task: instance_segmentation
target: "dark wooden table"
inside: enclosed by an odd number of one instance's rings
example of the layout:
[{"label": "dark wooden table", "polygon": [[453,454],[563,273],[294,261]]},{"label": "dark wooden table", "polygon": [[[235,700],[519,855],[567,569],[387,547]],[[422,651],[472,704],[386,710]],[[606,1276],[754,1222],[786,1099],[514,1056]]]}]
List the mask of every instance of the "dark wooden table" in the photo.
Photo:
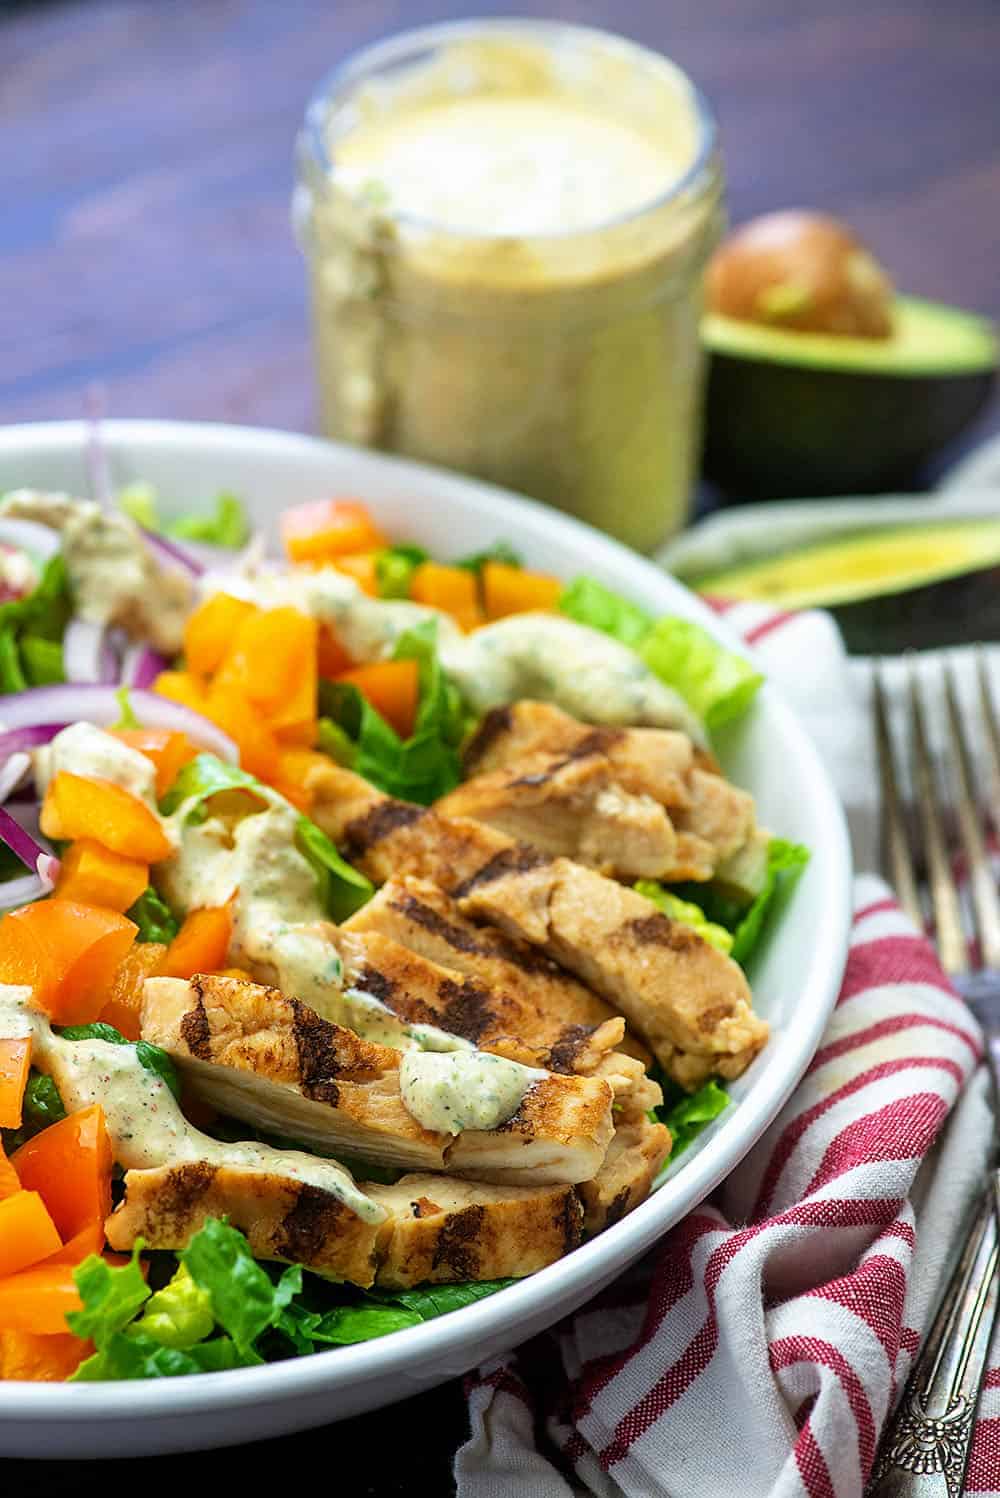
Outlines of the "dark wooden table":
[{"label": "dark wooden table", "polygon": [[[28,5],[0,2],[0,422],[79,415],[88,385],[100,382],[111,414],[218,419],[309,429],[313,410],[301,267],[288,225],[292,142],[308,95],[322,72],[355,47],[403,26],[471,14],[536,13],[616,28],[673,55],[709,93],[722,120],[733,219],[785,205],[822,206],[848,218],[893,269],[902,288],[1000,317],[1000,105],[997,94],[1000,10],[996,0],[648,0],[495,0],[484,6],[445,0],[98,0]],[[233,1453],[157,1461],[157,1480],[199,1490],[256,1484],[277,1460],[288,1478],[320,1470],[357,1495],[447,1494],[451,1451],[465,1431],[461,1391],[454,1385],[396,1409],[310,1435]],[[6,1462],[3,1486],[30,1494],[69,1492],[149,1471]],[[995,405],[980,430],[1000,425]]]}]

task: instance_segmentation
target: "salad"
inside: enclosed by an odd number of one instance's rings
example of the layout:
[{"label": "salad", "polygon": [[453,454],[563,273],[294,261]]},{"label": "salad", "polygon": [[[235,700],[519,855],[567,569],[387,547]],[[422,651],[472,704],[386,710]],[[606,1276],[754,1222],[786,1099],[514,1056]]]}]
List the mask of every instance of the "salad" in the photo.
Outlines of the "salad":
[{"label": "salad", "polygon": [[712,732],[749,710],[760,676],[689,620],[654,617],[587,576],[566,581],[529,569],[502,540],[475,555],[443,561],[405,538],[386,536],[363,503],[328,499],[283,513],[283,559],[267,558],[231,494],[209,514],[164,524],[148,486],[98,500],[21,489],[0,498],[0,1378],[81,1381],[213,1372],[376,1338],[459,1308],[553,1262],[636,1207],[706,1125],[731,1105],[726,1088],[765,1046],[768,1027],[754,1011],[747,966],[809,855],[760,827],[751,795],[727,781],[712,751]]}]

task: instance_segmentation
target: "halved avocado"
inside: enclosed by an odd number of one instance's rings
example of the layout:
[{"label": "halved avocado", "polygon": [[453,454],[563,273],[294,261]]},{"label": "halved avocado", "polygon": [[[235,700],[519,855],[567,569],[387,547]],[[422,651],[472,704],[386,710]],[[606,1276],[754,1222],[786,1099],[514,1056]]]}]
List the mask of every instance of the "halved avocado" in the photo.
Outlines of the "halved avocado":
[{"label": "halved avocado", "polygon": [[736,499],[855,494],[906,488],[918,479],[920,469],[938,450],[961,433],[987,404],[996,376],[999,349],[991,325],[979,317],[942,304],[900,297],[893,304],[893,334],[877,339],[784,330],[713,314],[704,319],[703,336],[710,354],[704,472]]},{"label": "halved avocado", "polygon": [[870,530],[689,580],[698,591],[739,599],[756,599],[783,609],[826,608],[835,616],[850,651],[857,654],[895,653],[906,649],[963,644],[971,639],[1000,641],[1000,519],[943,521]]}]

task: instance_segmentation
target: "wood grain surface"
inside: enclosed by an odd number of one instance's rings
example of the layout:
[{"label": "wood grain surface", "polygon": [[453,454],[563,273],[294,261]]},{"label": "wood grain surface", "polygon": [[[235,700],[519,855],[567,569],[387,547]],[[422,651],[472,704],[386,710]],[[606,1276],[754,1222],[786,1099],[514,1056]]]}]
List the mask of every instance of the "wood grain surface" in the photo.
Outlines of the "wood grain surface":
[{"label": "wood grain surface", "polygon": [[[12,4],[0,4],[0,422],[79,415],[89,384],[103,384],[110,414],[229,420],[309,429],[314,413],[301,266],[289,225],[292,146],[307,97],[325,71],[352,49],[403,26],[473,14],[543,14],[619,30],[673,55],[708,93],[721,119],[734,221],[777,206],[821,206],[848,218],[894,271],[901,288],[1000,317],[1000,7],[995,0],[715,0],[493,0],[486,6],[427,0],[86,0],[73,4]],[[392,1409],[307,1436],[205,1456],[158,1459],[156,1482],[177,1491],[260,1490],[273,1474],[335,1477],[342,1491],[379,1498],[423,1494],[441,1498],[450,1490],[450,1455],[466,1429],[460,1384]],[[4,1489],[30,1495],[90,1492],[123,1480],[143,1490],[151,1464],[135,1461],[123,1465],[2,1462]],[[352,1482],[347,1452],[365,1461]],[[980,430],[999,425],[996,405]]]}]

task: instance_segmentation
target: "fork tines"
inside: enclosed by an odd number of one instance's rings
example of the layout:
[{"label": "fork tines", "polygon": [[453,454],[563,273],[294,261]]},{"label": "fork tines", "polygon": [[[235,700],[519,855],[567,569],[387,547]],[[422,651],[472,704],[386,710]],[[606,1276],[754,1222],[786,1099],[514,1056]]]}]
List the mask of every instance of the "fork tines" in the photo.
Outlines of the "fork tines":
[{"label": "fork tines", "polygon": [[[885,863],[903,909],[921,926],[924,922],[916,870],[925,874],[938,951],[944,969],[955,976],[967,973],[971,967],[960,896],[952,865],[955,852],[962,852],[967,866],[974,934],[978,937],[982,961],[975,966],[1000,970],[1000,903],[985,830],[989,820],[981,805],[967,729],[951,664],[942,665],[948,771],[943,775],[935,768],[928,743],[926,693],[912,655],[908,662],[907,721],[914,819],[909,815],[901,792],[897,758],[893,747],[883,666],[876,662],[873,679],[874,725],[880,772]],[[990,769],[990,797],[1000,784],[1000,732],[985,659],[981,650],[976,655],[981,730]],[[952,846],[948,829],[957,827],[957,847]]]}]

